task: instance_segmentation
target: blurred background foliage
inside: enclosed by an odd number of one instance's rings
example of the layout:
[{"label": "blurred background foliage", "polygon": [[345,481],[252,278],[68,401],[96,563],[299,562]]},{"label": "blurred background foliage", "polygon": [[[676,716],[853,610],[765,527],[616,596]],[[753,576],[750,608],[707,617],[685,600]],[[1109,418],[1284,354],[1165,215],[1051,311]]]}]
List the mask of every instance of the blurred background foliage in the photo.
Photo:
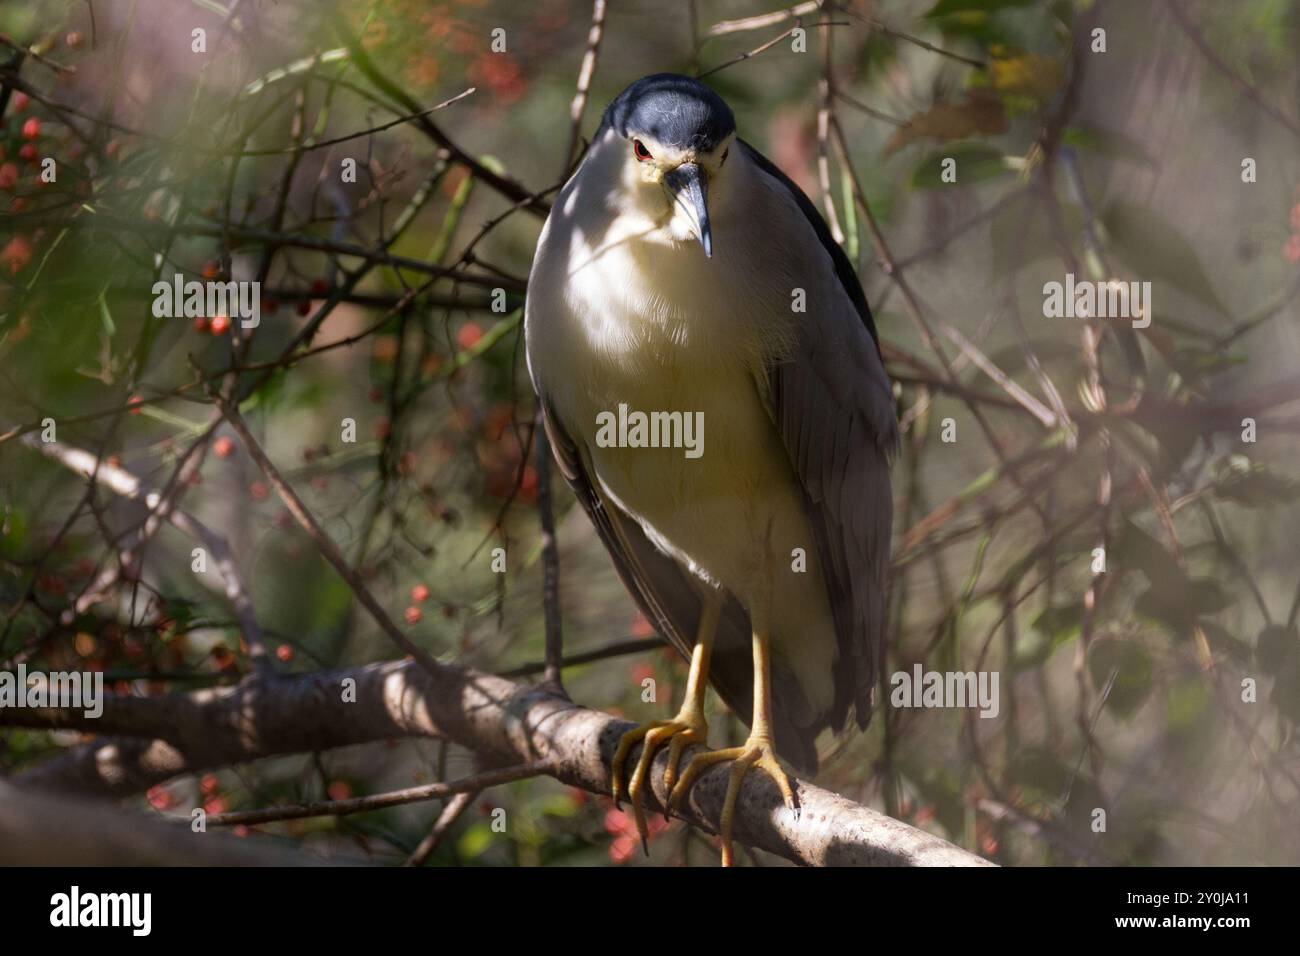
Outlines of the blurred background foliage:
[{"label": "blurred background foliage", "polygon": [[[1296,445],[1300,155],[1300,5],[1288,0],[1089,2],[1085,0],[896,0],[799,7],[808,50],[795,52],[791,36],[738,60],[795,24],[774,5],[738,0],[611,2],[581,134],[590,137],[609,98],[646,72],[704,72],[736,111],[741,132],[825,206],[862,278],[896,379],[905,442],[894,473],[896,558],[889,667],[1000,671],[1001,715],[882,707],[868,733],[825,742],[820,783],[1005,863],[1300,863],[1300,667]],[[60,438],[163,486],[212,420],[206,386],[233,381],[253,390],[242,407],[266,449],[411,637],[436,656],[499,672],[537,673],[543,634],[531,395],[520,344],[519,307],[541,219],[455,161],[414,121],[377,128],[475,88],[429,118],[484,168],[546,196],[562,180],[576,78],[590,29],[591,3],[381,0],[330,5],[311,0],[0,0],[6,80],[0,142],[0,666],[105,670],[116,692],[147,696],[239,680],[250,663],[216,575],[190,572],[190,542],[166,527],[95,601],[76,603],[116,562],[144,507],[99,493],[14,437],[52,416]],[[293,522],[236,439],[221,427],[184,503],[231,540],[281,670],[330,668],[389,658],[394,652]],[[627,818],[601,799],[540,779],[498,788],[462,817],[432,863],[635,863],[641,859]],[[181,813],[364,794],[472,772],[472,755],[431,742],[397,742],[241,766],[155,788],[146,798],[156,811]],[[566,653],[651,639],[580,511],[558,491]],[[569,667],[565,681],[576,700],[642,721],[672,715],[685,668],[664,648]],[[424,804],[368,814],[267,826],[334,859],[403,860],[427,833],[438,808]],[[229,323],[151,316],[151,284],[178,271],[188,278],[262,280],[262,323],[250,339]],[[1144,331],[1043,317],[1043,283],[1085,277],[1154,283],[1154,315]],[[76,734],[0,730],[0,768],[16,774],[76,741]],[[709,839],[678,824],[656,826],[650,861],[715,863]],[[737,720],[713,714],[713,744],[739,738]],[[844,136],[818,137],[823,104]],[[491,573],[494,547],[507,549],[508,574]],[[43,157],[57,159],[57,181],[40,182]],[[945,157],[957,158],[957,183],[941,177]],[[346,418],[357,422],[357,442],[340,441]],[[343,343],[287,362],[285,352]]]}]

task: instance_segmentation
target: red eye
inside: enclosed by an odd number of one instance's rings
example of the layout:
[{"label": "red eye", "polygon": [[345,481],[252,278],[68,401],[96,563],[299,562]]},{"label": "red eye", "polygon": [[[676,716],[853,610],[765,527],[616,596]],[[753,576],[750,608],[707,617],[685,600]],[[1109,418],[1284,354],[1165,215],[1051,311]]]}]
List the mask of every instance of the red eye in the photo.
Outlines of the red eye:
[{"label": "red eye", "polygon": [[653,156],[639,139],[634,139],[633,144],[634,154],[638,161],[643,162],[651,161]]}]

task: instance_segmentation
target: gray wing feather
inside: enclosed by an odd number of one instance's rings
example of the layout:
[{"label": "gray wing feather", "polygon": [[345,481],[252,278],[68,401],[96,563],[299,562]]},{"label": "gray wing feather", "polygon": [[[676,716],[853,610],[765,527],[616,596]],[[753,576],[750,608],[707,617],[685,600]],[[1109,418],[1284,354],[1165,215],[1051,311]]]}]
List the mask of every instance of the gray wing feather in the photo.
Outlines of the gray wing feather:
[{"label": "gray wing feather", "polygon": [[839,653],[834,672],[835,696],[831,713],[805,736],[827,725],[840,731],[852,709],[861,728],[869,723],[884,646],[886,583],[889,562],[892,515],[889,464],[897,442],[896,418],[871,315],[855,272],[812,203],[776,166],[747,144],[742,144],[752,161],[788,191],[807,219],[810,231],[829,256],[841,292],[851,302],[862,324],[845,328],[843,304],[810,302],[793,354],[769,370],[774,417],[801,482],[831,600]]}]

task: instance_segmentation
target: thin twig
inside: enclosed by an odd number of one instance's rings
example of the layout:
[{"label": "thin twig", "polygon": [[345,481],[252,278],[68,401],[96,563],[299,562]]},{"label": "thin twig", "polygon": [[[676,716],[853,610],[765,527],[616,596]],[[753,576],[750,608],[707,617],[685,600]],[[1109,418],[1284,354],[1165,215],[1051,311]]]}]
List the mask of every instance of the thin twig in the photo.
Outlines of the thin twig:
[{"label": "thin twig", "polygon": [[591,25],[588,36],[587,47],[582,60],[575,94],[570,106],[570,133],[565,153],[564,166],[561,172],[561,181],[565,180],[577,159],[583,117],[600,49],[606,12],[606,0],[594,0]]},{"label": "thin twig", "polygon": [[424,865],[436,851],[461,815],[479,796],[482,790],[472,790],[455,794],[444,806],[430,832],[407,859],[404,865],[415,867]]},{"label": "thin twig", "polygon": [[210,815],[206,819],[209,826],[255,825],[279,821],[321,816],[339,816],[476,792],[492,787],[548,773],[553,769],[547,761],[537,761],[504,769],[488,771],[474,776],[451,782],[436,783],[373,795],[334,801],[319,801],[303,804]]}]

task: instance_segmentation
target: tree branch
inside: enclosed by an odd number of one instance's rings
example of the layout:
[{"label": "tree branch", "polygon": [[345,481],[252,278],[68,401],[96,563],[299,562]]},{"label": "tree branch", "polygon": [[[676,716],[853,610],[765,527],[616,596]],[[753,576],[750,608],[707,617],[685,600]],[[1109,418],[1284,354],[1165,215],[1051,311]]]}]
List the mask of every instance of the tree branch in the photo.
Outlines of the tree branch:
[{"label": "tree branch", "polygon": [[[139,738],[101,741],[68,753],[22,775],[20,782],[31,786],[71,788],[104,796],[124,796],[175,776],[271,756],[312,751],[403,736],[438,736],[509,764],[545,762],[556,779],[593,793],[608,794],[611,762],[619,739],[631,723],[499,677],[445,664],[432,674],[410,661],[393,661],[346,670],[268,679],[250,678],[236,687],[208,689],[158,698],[109,697],[100,719],[88,719],[78,710],[10,708],[0,712],[0,725],[72,729]],[[984,860],[941,839],[800,780],[797,787],[801,813],[788,811],[773,784],[764,775],[747,776],[736,808],[735,839],[806,865],[988,865]],[[681,813],[691,824],[717,832],[729,769],[721,764],[700,777]],[[662,807],[666,750],[656,761],[650,809]],[[348,680],[355,682],[355,696],[343,692]]]},{"label": "tree branch", "polygon": [[319,861],[263,841],[244,840],[222,834],[194,834],[189,827],[122,811],[100,803],[45,793],[34,793],[0,780],[0,866],[271,866],[306,865]]}]

